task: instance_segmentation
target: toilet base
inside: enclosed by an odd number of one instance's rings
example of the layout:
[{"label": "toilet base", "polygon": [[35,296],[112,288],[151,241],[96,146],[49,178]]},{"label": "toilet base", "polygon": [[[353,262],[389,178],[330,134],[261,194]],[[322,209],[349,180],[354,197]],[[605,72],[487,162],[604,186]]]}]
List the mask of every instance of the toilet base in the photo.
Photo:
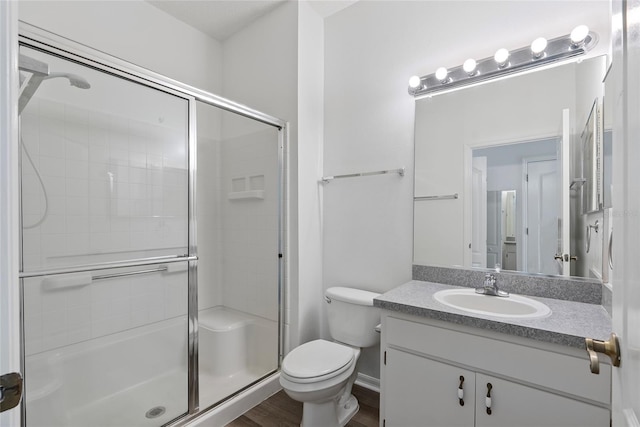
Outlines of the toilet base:
[{"label": "toilet base", "polygon": [[358,411],[359,409],[359,405],[357,400],[355,396],[351,395],[350,396],[346,404],[338,408],[338,416],[339,426],[341,427],[345,426]]},{"label": "toilet base", "polygon": [[344,427],[359,410],[359,405],[357,400],[352,394],[344,405],[337,407],[337,400],[333,400],[321,403],[308,402],[304,402],[303,407],[303,415],[301,427]]}]

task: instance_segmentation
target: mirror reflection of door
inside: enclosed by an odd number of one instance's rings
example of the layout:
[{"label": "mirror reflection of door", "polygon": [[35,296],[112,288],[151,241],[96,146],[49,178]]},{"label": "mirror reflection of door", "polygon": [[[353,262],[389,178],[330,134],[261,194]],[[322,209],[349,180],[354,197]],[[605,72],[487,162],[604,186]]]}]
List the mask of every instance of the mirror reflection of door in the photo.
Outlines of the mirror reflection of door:
[{"label": "mirror reflection of door", "polygon": [[502,191],[487,191],[487,258],[486,267],[500,266],[503,270],[518,270],[518,264],[516,230],[517,224],[516,201],[516,190],[506,190]]},{"label": "mirror reflection of door", "polygon": [[516,190],[501,191],[501,233],[502,254],[501,258],[502,269],[507,270],[518,270],[516,228]]},{"label": "mirror reflection of door", "polygon": [[486,266],[489,267],[495,266],[500,264],[506,269],[502,260],[502,215],[503,210],[502,205],[502,191],[487,191],[487,238],[486,243],[487,257]]},{"label": "mirror reflection of door", "polygon": [[487,255],[487,191],[487,158],[482,156],[473,157],[472,170],[472,186],[473,190],[472,197],[472,207],[473,211],[472,220],[472,228],[473,232],[472,241],[472,267],[487,267],[486,263]]},{"label": "mirror reflection of door", "polygon": [[[553,258],[557,244],[558,192],[560,188],[557,178],[557,137],[553,137],[482,148],[472,149],[473,170],[472,239],[473,266],[492,268],[499,265],[503,270],[524,271],[547,274],[559,274],[557,264]],[[486,191],[480,184],[479,158],[486,159]],[[538,163],[542,160],[548,161],[546,168],[553,170],[550,174],[539,168],[542,164],[532,165],[534,160]],[[527,173],[534,173],[535,187],[529,188],[534,182],[527,182]],[[533,170],[527,172],[529,164]],[[482,208],[482,198],[485,204]]]},{"label": "mirror reflection of door", "polygon": [[558,219],[559,215],[557,202],[559,193],[557,159],[553,157],[544,158],[525,159],[526,181],[526,197],[524,201],[526,205],[525,237],[526,241],[526,271],[535,273],[552,274],[562,274],[554,257],[557,247],[558,237]]}]

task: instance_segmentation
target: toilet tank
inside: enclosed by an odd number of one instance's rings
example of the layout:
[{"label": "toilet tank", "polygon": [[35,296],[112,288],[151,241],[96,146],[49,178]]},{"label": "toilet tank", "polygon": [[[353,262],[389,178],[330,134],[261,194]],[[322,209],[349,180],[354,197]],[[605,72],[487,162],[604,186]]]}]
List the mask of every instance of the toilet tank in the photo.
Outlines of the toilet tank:
[{"label": "toilet tank", "polygon": [[380,309],[373,306],[373,299],[380,295],[376,293],[358,289],[343,287],[331,287],[325,291],[325,299],[327,303],[328,319],[330,334],[334,340],[356,347],[366,348],[378,344],[380,334],[373,329],[380,323]]}]

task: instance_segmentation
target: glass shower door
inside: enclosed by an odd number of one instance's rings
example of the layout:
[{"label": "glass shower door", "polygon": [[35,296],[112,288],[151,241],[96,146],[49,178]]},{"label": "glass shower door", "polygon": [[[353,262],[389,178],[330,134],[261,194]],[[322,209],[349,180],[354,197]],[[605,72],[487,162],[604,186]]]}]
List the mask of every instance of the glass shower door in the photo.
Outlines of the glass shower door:
[{"label": "glass shower door", "polygon": [[188,412],[188,382],[189,206],[188,99],[26,46],[20,46],[20,73],[22,270],[25,358],[25,405],[27,426],[111,426],[162,425]]},{"label": "glass shower door", "polygon": [[279,134],[276,127],[197,101],[198,169],[198,190],[197,201],[199,266],[198,271],[199,377],[200,407],[205,408],[223,400],[278,370],[279,316],[279,228],[281,187]]}]

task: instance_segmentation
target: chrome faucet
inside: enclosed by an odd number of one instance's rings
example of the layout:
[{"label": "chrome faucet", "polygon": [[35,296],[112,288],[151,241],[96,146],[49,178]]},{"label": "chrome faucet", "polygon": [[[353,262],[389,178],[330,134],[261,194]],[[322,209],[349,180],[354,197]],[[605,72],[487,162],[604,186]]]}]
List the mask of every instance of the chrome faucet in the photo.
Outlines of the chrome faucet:
[{"label": "chrome faucet", "polygon": [[497,283],[496,277],[491,273],[486,273],[483,286],[475,289],[475,293],[482,294],[492,296],[504,297],[508,297],[510,293],[499,290]]}]

